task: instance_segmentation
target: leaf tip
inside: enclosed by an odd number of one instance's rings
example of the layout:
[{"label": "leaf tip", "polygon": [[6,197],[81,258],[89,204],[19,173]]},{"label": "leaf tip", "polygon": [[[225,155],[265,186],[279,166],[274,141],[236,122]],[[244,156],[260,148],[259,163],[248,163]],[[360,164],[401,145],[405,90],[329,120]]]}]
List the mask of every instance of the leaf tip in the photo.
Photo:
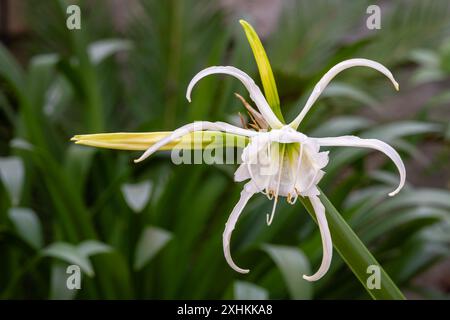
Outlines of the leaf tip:
[{"label": "leaf tip", "polygon": [[245,26],[249,26],[249,23],[243,19],[240,19],[239,22],[241,25],[245,27]]}]

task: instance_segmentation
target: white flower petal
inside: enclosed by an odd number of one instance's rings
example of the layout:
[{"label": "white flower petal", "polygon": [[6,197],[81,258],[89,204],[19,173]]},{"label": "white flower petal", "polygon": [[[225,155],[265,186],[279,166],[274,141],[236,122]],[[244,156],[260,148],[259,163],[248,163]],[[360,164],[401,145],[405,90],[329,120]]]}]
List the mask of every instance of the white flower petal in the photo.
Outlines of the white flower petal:
[{"label": "white flower petal", "polygon": [[322,168],[326,167],[329,161],[329,151],[324,151],[326,152],[318,152],[314,160],[317,167]]},{"label": "white flower petal", "polygon": [[281,122],[276,116],[268,104],[264,96],[259,88],[255,83],[252,78],[242,71],[234,67],[230,66],[213,66],[205,69],[196,74],[191,81],[188,86],[186,97],[189,102],[191,102],[191,92],[196,83],[204,77],[213,74],[227,74],[235,77],[241,81],[247,89],[250,95],[250,97],[255,103],[264,118],[271,128],[279,128],[283,126]]},{"label": "white flower petal", "polygon": [[242,152],[242,163],[247,167],[247,171],[251,180],[259,191],[264,190],[270,183],[273,174],[275,174],[278,170],[279,159],[278,144],[272,145],[272,143],[268,141],[269,135],[266,133],[258,133],[257,137],[252,137],[250,142]]},{"label": "white flower petal", "polygon": [[402,160],[396,150],[386,143],[382,141],[375,139],[362,139],[358,137],[354,136],[342,136],[340,137],[316,138],[310,138],[316,141],[322,146],[342,146],[357,147],[370,148],[375,149],[382,152],[392,160],[396,166],[399,172],[400,176],[400,181],[399,185],[393,192],[389,193],[389,196],[393,196],[401,190],[405,183],[406,176],[406,172],[404,164]]},{"label": "white flower petal", "polygon": [[320,192],[316,185],[312,185],[310,188],[305,191],[301,192],[301,196],[306,197],[311,197],[320,195]]},{"label": "white flower petal", "polygon": [[351,59],[343,61],[337,64],[328,71],[319,81],[314,88],[304,107],[296,118],[289,124],[292,128],[296,129],[307,113],[331,80],[338,74],[342,71],[349,68],[359,66],[363,66],[367,67],[372,68],[382,73],[390,79],[397,91],[399,88],[399,86],[392,74],[388,69],[381,64],[372,60],[357,58],[359,59]]},{"label": "white flower petal", "polygon": [[316,216],[322,240],[323,250],[323,256],[321,264],[319,268],[316,273],[310,276],[303,275],[303,278],[308,281],[317,281],[325,275],[329,268],[331,263],[333,250],[332,245],[332,241],[331,236],[325,214],[325,209],[319,198],[317,196],[309,197],[309,198],[313,207],[315,211]]},{"label": "white flower petal", "polygon": [[303,155],[304,147],[302,143],[299,144],[299,149],[298,154],[299,154],[297,158],[297,165],[292,167],[293,170],[295,166],[295,171],[293,171],[292,176],[293,177],[292,188],[290,189],[294,189],[296,185],[296,182],[299,176],[300,166],[301,168],[302,159]]},{"label": "white flower petal", "polygon": [[230,249],[230,243],[231,235],[235,227],[237,221],[244,208],[248,201],[253,195],[256,191],[252,185],[252,182],[248,182],[244,187],[241,193],[241,196],[238,202],[233,209],[225,225],[225,229],[223,235],[223,245],[224,255],[227,262],[234,270],[240,273],[247,273],[250,271],[247,269],[243,269],[237,266],[234,262],[231,256]]},{"label": "white flower petal", "polygon": [[296,190],[301,196],[314,196],[319,194],[318,190],[316,186],[325,173],[321,169],[327,165],[328,161],[328,152],[319,152],[320,146],[315,140],[308,138],[304,138],[303,135],[297,138],[297,140],[300,144],[301,148],[301,155],[290,169],[294,173],[290,175],[294,178],[293,182]]},{"label": "white flower petal", "polygon": [[187,124],[175,130],[171,134],[164,138],[160,140],[147,149],[138,159],[134,160],[135,163],[140,162],[144,160],[165,145],[185,135],[195,131],[209,130],[213,130],[225,132],[249,137],[253,136],[257,134],[257,132],[245,129],[240,128],[223,122],[217,122],[200,121],[188,124]]},{"label": "white flower petal", "polygon": [[243,181],[251,178],[248,168],[248,165],[244,163],[242,163],[235,172],[234,175],[234,181],[237,182],[241,182]]},{"label": "white flower petal", "polygon": [[309,180],[309,182],[308,186],[301,191],[300,192],[302,196],[310,197],[312,196],[316,196],[320,194],[319,190],[317,187],[317,185],[325,174],[325,172],[321,170],[318,170],[314,172],[314,176],[311,177],[313,178]]}]

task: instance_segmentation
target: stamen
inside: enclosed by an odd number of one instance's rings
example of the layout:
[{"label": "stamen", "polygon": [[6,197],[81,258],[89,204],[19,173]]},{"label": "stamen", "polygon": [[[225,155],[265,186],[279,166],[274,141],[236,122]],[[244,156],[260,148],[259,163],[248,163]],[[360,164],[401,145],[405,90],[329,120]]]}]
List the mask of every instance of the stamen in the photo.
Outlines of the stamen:
[{"label": "stamen", "polygon": [[298,177],[299,169],[300,171],[300,166],[302,161],[303,151],[303,144],[299,143],[299,156],[297,162],[297,166],[293,181],[293,186],[292,186],[297,193],[298,195],[298,191],[296,189],[296,182]]},{"label": "stamen", "polygon": [[298,198],[298,194],[294,193],[294,195],[293,197],[291,193],[288,193],[287,201],[290,205],[294,205],[296,202]]},{"label": "stamen", "polygon": [[298,198],[298,194],[295,194],[295,198],[294,196],[293,201],[292,199],[290,204],[293,205],[295,204]]},{"label": "stamen", "polygon": [[269,127],[268,123],[265,121],[264,117],[249,104],[242,96],[237,93],[235,93],[235,95],[242,103],[247,110],[248,113],[251,119],[258,129],[258,131],[261,129],[268,129]]},{"label": "stamen", "polygon": [[281,178],[284,161],[283,162],[284,159],[285,145],[283,145],[283,150],[281,153],[279,168],[279,175],[276,190],[274,203],[270,217],[268,213],[266,216],[266,221],[268,226],[270,226],[273,220],[276,207],[278,202],[279,190],[281,182]]},{"label": "stamen", "polygon": [[248,127],[245,120],[243,116],[239,111],[238,113],[240,120],[241,124],[244,129],[248,129]]},{"label": "stamen", "polygon": [[274,201],[274,203],[271,214],[270,213],[270,217],[268,213],[266,216],[266,222],[268,226],[270,226],[273,220],[275,211],[278,201],[278,195],[277,195]]}]

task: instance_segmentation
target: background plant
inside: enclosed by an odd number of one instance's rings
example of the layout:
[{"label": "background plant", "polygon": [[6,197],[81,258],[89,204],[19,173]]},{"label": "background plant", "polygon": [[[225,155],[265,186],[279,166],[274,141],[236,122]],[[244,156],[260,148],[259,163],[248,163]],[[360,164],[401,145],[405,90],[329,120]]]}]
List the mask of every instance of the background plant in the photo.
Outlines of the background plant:
[{"label": "background plant", "polygon": [[[321,261],[320,236],[303,207],[280,204],[279,215],[269,229],[262,214],[269,210],[270,203],[257,196],[249,205],[234,235],[233,247],[237,260],[254,267],[248,276],[238,275],[228,268],[220,251],[222,227],[240,191],[232,181],[233,166],[176,166],[167,161],[169,154],[161,153],[141,165],[131,164],[136,154],[79,147],[68,141],[75,133],[170,130],[183,123],[200,119],[223,120],[226,114],[244,110],[232,92],[246,92],[232,79],[205,79],[195,93],[192,105],[186,105],[184,94],[189,79],[199,70],[210,65],[231,64],[253,74],[257,73],[251,51],[236,18],[230,17],[211,1],[140,1],[135,15],[124,32],[114,32],[109,11],[102,1],[80,2],[84,14],[82,32],[71,32],[65,28],[65,3],[61,1],[29,2],[27,12],[33,33],[27,44],[28,58],[21,65],[4,44],[0,46],[1,161],[0,208],[0,295],[4,298],[369,298],[360,284],[336,254],[328,276],[314,285],[300,279]],[[282,112],[291,120],[321,74],[339,60],[360,56],[378,60],[393,69],[401,85],[400,95],[396,97],[374,73],[359,70],[343,73],[328,89],[301,129],[315,136],[351,134],[379,138],[395,146],[406,160],[410,185],[394,199],[385,196],[396,182],[395,171],[383,157],[365,156],[365,150],[333,150],[321,188],[402,290],[428,297],[448,298],[444,293],[415,285],[414,278],[449,255],[448,223],[450,208],[448,185],[449,130],[447,53],[450,15],[446,1],[396,3],[388,6],[383,16],[383,28],[378,32],[359,31],[367,2],[295,1],[286,3],[279,24],[265,40],[279,90]],[[83,268],[83,289],[77,292],[65,290],[65,266],[75,263]],[[427,85],[434,89],[413,106],[409,104],[414,91],[420,92]],[[420,179],[440,175],[438,182],[423,184]],[[427,67],[440,77],[419,77]]]}]

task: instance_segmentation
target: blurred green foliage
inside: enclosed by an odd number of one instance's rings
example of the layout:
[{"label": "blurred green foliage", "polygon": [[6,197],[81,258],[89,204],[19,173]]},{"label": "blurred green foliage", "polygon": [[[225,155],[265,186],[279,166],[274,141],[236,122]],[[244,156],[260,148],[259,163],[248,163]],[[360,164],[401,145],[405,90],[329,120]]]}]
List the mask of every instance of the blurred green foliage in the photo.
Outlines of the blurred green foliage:
[{"label": "blurred green foliage", "polygon": [[[134,153],[92,149],[73,145],[68,140],[76,133],[171,130],[181,124],[201,119],[223,120],[243,109],[232,93],[246,91],[233,79],[209,78],[200,83],[189,107],[184,96],[187,83],[196,72],[210,65],[233,65],[256,76],[256,65],[236,16],[231,19],[213,1],[141,1],[124,33],[115,31],[110,13],[103,1],[79,1],[83,11],[81,31],[69,31],[65,26],[67,4],[62,1],[28,1],[27,12],[33,34],[28,44],[32,55],[23,67],[2,43],[0,47],[0,180],[0,298],[242,298],[291,298],[295,299],[368,298],[367,294],[337,254],[326,277],[312,284],[302,280],[300,275],[316,267],[321,257],[320,233],[301,205],[280,204],[279,213],[270,228],[265,227],[265,214],[271,204],[261,196],[251,201],[236,229],[233,244],[236,260],[252,269],[247,276],[236,274],[224,261],[221,244],[222,228],[241,190],[233,181],[233,166],[174,166],[165,151],[138,165],[131,163]],[[382,139],[398,149],[407,165],[424,157],[422,149],[430,143],[438,147],[431,163],[420,164],[423,175],[448,170],[450,128],[448,111],[449,92],[441,83],[449,80],[450,7],[447,1],[398,1],[383,7],[382,30],[370,32],[363,27],[367,1],[303,1],[286,2],[278,27],[264,40],[279,89],[282,110],[288,121],[294,117],[318,78],[333,64],[346,58],[365,57],[380,61],[393,70],[404,90],[411,92],[419,85],[435,84],[436,94],[402,119],[392,114],[393,93],[380,77],[363,70],[347,71],[331,84],[300,130],[315,136],[354,134]],[[450,190],[408,185],[396,198],[385,197],[397,180],[392,166],[385,158],[367,157],[367,151],[347,148],[334,150],[321,187],[400,288],[426,297],[449,298],[443,294],[417,285],[412,279],[449,255]],[[83,270],[82,290],[66,290],[66,266],[75,263]],[[396,109],[409,110],[406,93],[395,98]]]}]

